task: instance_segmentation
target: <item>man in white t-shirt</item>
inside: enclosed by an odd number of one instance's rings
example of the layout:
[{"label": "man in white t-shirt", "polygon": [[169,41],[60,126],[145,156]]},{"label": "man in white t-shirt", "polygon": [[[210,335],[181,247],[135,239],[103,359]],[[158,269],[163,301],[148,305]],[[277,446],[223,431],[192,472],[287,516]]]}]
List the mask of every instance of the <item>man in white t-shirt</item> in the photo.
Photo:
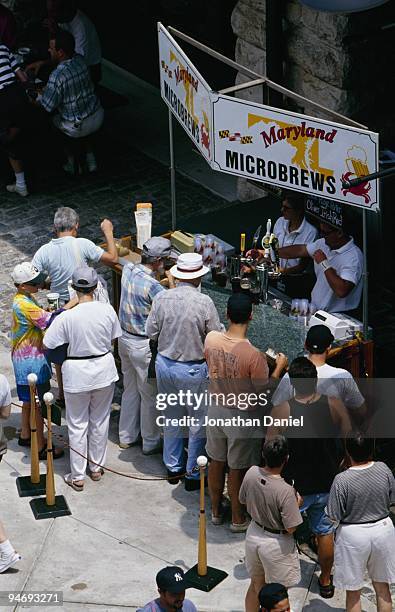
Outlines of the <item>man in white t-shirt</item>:
[{"label": "man in white t-shirt", "polygon": [[356,246],[352,237],[347,233],[346,228],[340,229],[325,223],[320,223],[320,230],[323,238],[309,244],[297,244],[280,248],[279,253],[280,258],[311,257],[314,261],[314,268],[317,279],[311,295],[312,310],[323,310],[327,312],[344,312],[356,309],[359,305],[362,291],[363,256],[361,250]]},{"label": "man in white t-shirt", "polygon": [[112,341],[121,336],[122,332],[116,313],[111,305],[93,300],[93,293],[97,286],[98,278],[94,268],[82,267],[75,270],[72,277],[72,285],[78,296],[79,303],[74,309],[61,313],[54,321],[46,333],[44,339],[45,346],[51,350],[68,343],[67,357],[62,366],[62,372],[70,446],[82,455],[70,452],[71,473],[64,477],[66,483],[79,492],[83,490],[87,461],[85,457],[89,451],[90,475],[93,481],[99,481],[103,472],[100,466],[105,464],[110,413],[115,383],[119,378],[111,350]]},{"label": "man in white t-shirt", "polygon": [[67,207],[61,207],[56,212],[54,218],[54,228],[57,236],[48,243],[39,248],[34,257],[32,263],[38,270],[47,272],[51,280],[50,288],[52,292],[59,292],[61,303],[65,303],[69,301],[68,283],[77,267],[99,262],[110,265],[118,261],[118,257],[114,239],[112,223],[106,219],[102,222],[101,226],[107,245],[107,252],[87,239],[78,237],[79,225],[79,216],[74,209]]},{"label": "man in white t-shirt", "polygon": [[11,396],[10,387],[8,382],[4,375],[0,374],[0,463],[3,455],[7,452],[7,441],[4,435],[1,420],[8,418],[10,414],[11,404]]},{"label": "man in white t-shirt", "polygon": [[[317,386],[317,390],[324,395],[341,399],[343,403],[349,410],[353,418],[359,420],[365,416],[366,412],[365,400],[350,372],[344,369],[335,367],[326,363],[329,351],[334,338],[328,327],[324,325],[317,325],[311,327],[308,332],[305,343],[305,347],[308,352],[308,359],[316,365],[318,379]],[[293,389],[288,373],[282,379],[273,396],[273,405],[277,406],[293,397]]]}]

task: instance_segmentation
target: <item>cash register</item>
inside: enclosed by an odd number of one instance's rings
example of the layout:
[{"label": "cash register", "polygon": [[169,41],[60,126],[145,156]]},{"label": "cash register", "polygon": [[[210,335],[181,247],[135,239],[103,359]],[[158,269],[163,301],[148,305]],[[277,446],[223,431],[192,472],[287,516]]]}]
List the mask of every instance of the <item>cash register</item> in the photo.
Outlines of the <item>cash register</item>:
[{"label": "cash register", "polygon": [[311,316],[309,323],[309,328],[315,325],[324,325],[329,328],[335,340],[340,340],[351,337],[355,332],[362,331],[363,327],[361,322],[343,313],[328,313],[322,310],[318,310],[315,314]]}]

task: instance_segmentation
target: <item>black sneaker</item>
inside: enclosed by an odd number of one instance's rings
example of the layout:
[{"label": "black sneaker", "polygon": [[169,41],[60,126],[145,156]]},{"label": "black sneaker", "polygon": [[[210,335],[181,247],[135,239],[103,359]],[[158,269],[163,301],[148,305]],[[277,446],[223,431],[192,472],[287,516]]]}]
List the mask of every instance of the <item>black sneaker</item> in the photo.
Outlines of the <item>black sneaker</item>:
[{"label": "black sneaker", "polygon": [[167,470],[168,483],[171,485],[175,485],[179,483],[182,479],[183,473],[185,472],[173,472],[169,470]]}]

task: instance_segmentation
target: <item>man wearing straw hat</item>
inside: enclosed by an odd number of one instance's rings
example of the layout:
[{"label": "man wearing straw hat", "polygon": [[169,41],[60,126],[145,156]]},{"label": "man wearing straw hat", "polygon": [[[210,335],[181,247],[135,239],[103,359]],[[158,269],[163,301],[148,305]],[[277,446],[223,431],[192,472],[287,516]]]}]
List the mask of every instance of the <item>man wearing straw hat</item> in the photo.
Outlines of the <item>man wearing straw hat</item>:
[{"label": "man wearing straw hat", "polygon": [[[207,367],[204,357],[204,342],[207,334],[211,331],[221,329],[219,317],[214,304],[210,297],[199,291],[202,277],[209,272],[209,268],[203,265],[202,255],[195,253],[184,253],[179,256],[176,265],[171,268],[170,274],[179,281],[176,288],[160,293],[155,297],[146,325],[146,332],[149,338],[158,341],[158,355],[156,361],[156,370],[158,390],[158,398],[190,391],[200,394],[204,391],[207,379]],[[185,488],[189,491],[199,488],[199,473],[191,474],[198,456],[204,453],[205,441],[203,425],[204,409],[189,402],[180,402],[176,405],[167,405],[163,417],[172,417],[172,423],[164,423],[164,440],[163,459],[168,471],[170,484],[177,484],[180,476],[185,470],[183,428],[173,422],[187,416],[197,419],[189,427],[188,460],[186,466],[188,474],[185,481]]]}]

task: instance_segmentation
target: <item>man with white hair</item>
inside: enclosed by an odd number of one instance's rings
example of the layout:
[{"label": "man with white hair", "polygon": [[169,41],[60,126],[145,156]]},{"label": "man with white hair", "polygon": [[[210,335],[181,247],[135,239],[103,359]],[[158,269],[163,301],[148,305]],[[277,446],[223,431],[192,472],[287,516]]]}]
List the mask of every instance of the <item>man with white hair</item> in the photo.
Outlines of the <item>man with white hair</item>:
[{"label": "man with white hair", "polygon": [[74,209],[67,207],[61,207],[56,212],[54,218],[54,229],[57,237],[38,249],[33,259],[33,265],[40,271],[45,271],[49,275],[51,283],[50,287],[51,291],[59,293],[61,304],[69,301],[68,283],[77,267],[93,263],[112,264],[118,262],[118,256],[113,234],[113,225],[107,218],[100,224],[107,244],[107,252],[87,239],[78,237],[79,225],[79,215]]},{"label": "man with white hair", "polygon": [[[184,253],[179,256],[176,265],[171,268],[170,274],[179,281],[176,288],[159,293],[154,300],[146,325],[146,332],[149,338],[158,341],[158,353],[156,361],[157,384],[159,393],[168,394],[179,394],[180,391],[198,393],[205,391],[208,372],[204,356],[204,341],[210,331],[222,329],[218,314],[212,299],[199,291],[202,277],[210,271],[203,263],[202,256],[196,253]],[[186,466],[188,474],[185,480],[185,488],[189,491],[199,488],[199,472],[191,473],[196,466],[196,460],[199,455],[204,454],[205,438],[203,425],[204,409],[184,402],[176,406],[170,405],[164,412],[163,417],[171,416],[176,419],[187,416],[196,418],[189,427],[188,460]],[[179,476],[185,472],[183,427],[165,422],[163,459],[168,471],[169,484],[178,484]]]},{"label": "man with white hair", "polygon": [[93,293],[97,286],[98,278],[96,271],[88,267],[79,267],[74,272],[72,278],[73,289],[77,292],[79,303],[75,308],[61,314],[55,319],[46,333],[44,341],[46,348],[51,350],[68,343],[66,359],[62,366],[62,370],[66,407],[66,414],[71,451],[70,456],[71,472],[64,477],[65,482],[76,491],[83,491],[87,461],[85,457],[89,457],[90,478],[94,481],[99,481],[103,472],[101,466],[105,464],[111,406],[115,382],[119,379],[113,355],[111,351],[112,341],[121,336],[121,330],[117,316],[111,305],[94,300]]},{"label": "man with white hair", "polygon": [[125,265],[122,272],[119,317],[123,333],[119,341],[118,349],[122,367],[124,392],[122,396],[119,429],[120,448],[124,449],[137,445],[141,433],[144,455],[152,455],[161,451],[160,430],[156,422],[157,413],[155,408],[156,380],[150,380],[148,372],[151,356],[150,342],[145,331],[145,325],[155,296],[165,289],[155,277],[155,273],[163,268],[163,260],[171,254],[171,241],[163,237],[153,237],[144,243],[141,258],[141,263],[136,265],[130,263]]}]

